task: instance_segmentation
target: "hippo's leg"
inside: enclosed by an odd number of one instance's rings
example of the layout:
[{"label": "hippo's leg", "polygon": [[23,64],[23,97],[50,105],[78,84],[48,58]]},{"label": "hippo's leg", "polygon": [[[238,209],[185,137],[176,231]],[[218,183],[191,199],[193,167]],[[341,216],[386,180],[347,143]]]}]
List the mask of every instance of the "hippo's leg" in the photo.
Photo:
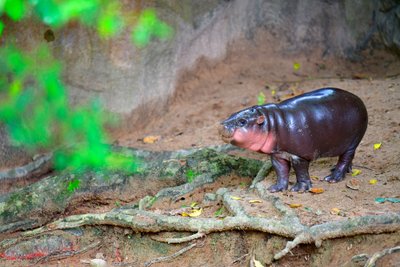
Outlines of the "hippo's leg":
[{"label": "hippo's leg", "polygon": [[298,157],[293,157],[292,159],[292,163],[296,176],[297,181],[295,185],[291,188],[291,191],[298,192],[304,192],[309,190],[312,186],[308,170],[309,170],[309,161],[306,160]]},{"label": "hippo's leg", "polygon": [[335,183],[340,181],[345,177],[346,173],[351,172],[352,168],[352,161],[354,157],[356,148],[352,148],[352,149],[347,150],[344,154],[340,155],[337,163],[335,167],[332,171],[331,174],[325,177],[324,180],[329,182],[331,183]]},{"label": "hippo's leg", "polygon": [[287,159],[279,157],[279,155],[272,155],[271,158],[272,165],[277,175],[277,182],[276,184],[269,187],[268,190],[273,193],[274,192],[283,191],[288,189],[288,184],[290,167],[290,163]]}]

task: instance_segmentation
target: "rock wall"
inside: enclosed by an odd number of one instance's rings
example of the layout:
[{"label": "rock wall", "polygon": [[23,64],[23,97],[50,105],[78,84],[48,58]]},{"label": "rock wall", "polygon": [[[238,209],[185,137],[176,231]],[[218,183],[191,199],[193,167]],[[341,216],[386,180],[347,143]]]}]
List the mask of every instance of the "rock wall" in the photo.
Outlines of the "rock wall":
[{"label": "rock wall", "polygon": [[[100,40],[93,30],[74,24],[59,30],[54,30],[54,40],[48,43],[65,67],[65,81],[70,89],[71,99],[78,103],[93,97],[99,97],[104,103],[107,109],[114,112],[128,114],[141,105],[152,102],[157,102],[157,110],[162,110],[167,103],[167,98],[173,94],[180,72],[194,66],[199,58],[205,57],[211,60],[218,60],[224,57],[228,45],[234,40],[243,37],[251,40],[258,30],[266,30],[282,42],[281,49],[285,52],[311,51],[317,47],[323,48],[325,54],[353,57],[359,49],[365,48],[376,28],[374,22],[374,13],[378,8],[378,1],[328,0],[309,0],[303,1],[281,0],[230,0],[176,1],[159,0],[150,2],[149,6],[135,6],[137,1],[126,4],[126,9],[136,10],[151,7],[156,9],[160,17],[170,24],[175,30],[174,38],[164,42],[155,40],[144,49],[139,49],[132,45],[129,31],[112,40]],[[44,42],[45,26],[32,23],[24,23],[10,27],[17,41],[28,46]]]},{"label": "rock wall", "polygon": [[379,8],[376,13],[376,22],[379,34],[382,38],[384,45],[396,53],[400,56],[400,0],[379,0]]},{"label": "rock wall", "polygon": [[[399,22],[399,1],[393,0],[306,0],[302,1],[288,0],[210,0],[193,1],[155,0],[153,1],[124,1],[125,9],[134,11],[150,7],[155,8],[159,16],[175,29],[175,36],[167,41],[154,40],[146,48],[138,49],[131,43],[129,31],[112,40],[101,40],[93,30],[73,23],[61,29],[51,29],[33,20],[15,24],[6,21],[6,28],[0,44],[11,41],[27,49],[41,43],[46,43],[64,64],[64,79],[70,90],[70,97],[74,103],[82,103],[94,97],[100,98],[108,111],[124,114],[135,114],[143,120],[152,114],[162,114],[168,103],[168,98],[174,93],[179,77],[182,72],[195,66],[198,59],[203,57],[215,61],[223,58],[230,43],[239,38],[253,39],[258,31],[266,31],[279,40],[282,53],[308,52],[320,48],[327,54],[357,59],[358,52],[371,45],[371,40],[376,37],[376,30],[381,28],[384,43],[389,46],[399,46],[398,34],[392,34],[394,26],[390,25],[390,19],[380,21],[379,28],[375,19],[383,14]],[[375,45],[381,45],[379,40]]]}]

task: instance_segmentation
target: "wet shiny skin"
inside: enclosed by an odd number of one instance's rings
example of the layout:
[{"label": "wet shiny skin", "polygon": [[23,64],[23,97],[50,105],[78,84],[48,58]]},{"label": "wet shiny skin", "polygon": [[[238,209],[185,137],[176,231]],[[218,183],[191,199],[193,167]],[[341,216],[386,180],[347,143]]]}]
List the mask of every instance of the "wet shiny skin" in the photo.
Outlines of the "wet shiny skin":
[{"label": "wet shiny skin", "polygon": [[347,172],[351,170],[351,166],[355,151],[366,130],[368,119],[366,108],[362,101],[356,96],[343,90],[334,88],[324,88],[289,99],[278,104],[272,104],[251,107],[232,114],[229,118],[222,122],[220,131],[225,141],[250,150],[271,155],[272,163],[278,177],[277,183],[269,188],[270,192],[282,191],[288,188],[289,171],[292,166],[296,172],[297,183],[292,187],[291,191],[306,191],[312,186],[308,171],[309,162],[317,158],[339,156],[338,162],[331,174],[324,178],[327,182],[337,182],[342,180]]}]

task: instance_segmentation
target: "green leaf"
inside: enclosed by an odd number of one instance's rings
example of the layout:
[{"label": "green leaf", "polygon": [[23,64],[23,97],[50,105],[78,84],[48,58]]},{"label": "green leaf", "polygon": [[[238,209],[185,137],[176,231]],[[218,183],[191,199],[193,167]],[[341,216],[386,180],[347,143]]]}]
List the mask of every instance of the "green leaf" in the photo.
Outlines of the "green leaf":
[{"label": "green leaf", "polygon": [[219,208],[217,211],[214,212],[214,217],[218,217],[222,215],[224,210],[224,207]]},{"label": "green leaf", "polygon": [[0,38],[2,35],[2,33],[4,29],[4,25],[2,21],[0,21]]},{"label": "green leaf", "polygon": [[4,5],[4,10],[5,12],[12,20],[17,21],[22,19],[24,15],[26,10],[25,5],[25,1],[23,0],[6,0],[5,4]]},{"label": "green leaf", "polygon": [[199,174],[194,171],[191,169],[189,169],[186,173],[187,181],[190,183],[194,181],[194,180]]},{"label": "green leaf", "polygon": [[79,179],[75,179],[71,181],[68,184],[67,190],[70,192],[73,192],[77,190],[78,188],[79,190],[80,185],[80,181]]},{"label": "green leaf", "polygon": [[264,93],[262,92],[260,92],[257,97],[257,104],[259,105],[263,105],[265,102],[266,101],[266,97]]}]

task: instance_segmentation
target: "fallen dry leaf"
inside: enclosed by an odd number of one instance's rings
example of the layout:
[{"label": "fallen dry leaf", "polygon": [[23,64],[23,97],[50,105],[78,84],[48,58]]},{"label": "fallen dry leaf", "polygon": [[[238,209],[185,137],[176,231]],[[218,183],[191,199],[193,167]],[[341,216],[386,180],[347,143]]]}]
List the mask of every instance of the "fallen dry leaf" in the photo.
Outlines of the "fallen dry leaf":
[{"label": "fallen dry leaf", "polygon": [[310,177],[312,180],[319,181],[320,180],[318,176],[312,175],[310,175]]},{"label": "fallen dry leaf", "polygon": [[354,178],[352,179],[350,179],[346,184],[347,187],[353,190],[359,190],[360,186],[360,184],[359,180],[358,180]]},{"label": "fallen dry leaf", "polygon": [[193,209],[192,211],[188,212],[182,212],[181,216],[186,217],[197,217],[201,215],[203,210],[202,208],[198,209]]},{"label": "fallen dry leaf", "polygon": [[311,188],[309,191],[312,193],[316,194],[320,194],[324,192],[324,189],[322,188]]},{"label": "fallen dry leaf", "polygon": [[147,136],[143,138],[143,142],[147,144],[152,144],[158,141],[160,141],[158,140],[162,137],[158,136]]},{"label": "fallen dry leaf", "polygon": [[262,201],[257,199],[253,199],[255,200],[250,200],[247,202],[252,203],[262,203]]},{"label": "fallen dry leaf", "polygon": [[263,264],[259,261],[255,259],[253,259],[254,266],[257,267],[264,267],[264,265],[261,265]]},{"label": "fallen dry leaf", "polygon": [[358,175],[361,174],[362,171],[358,169],[353,169],[352,172],[352,174],[351,174],[353,177]]},{"label": "fallen dry leaf", "polygon": [[377,179],[371,179],[370,181],[369,179],[369,184],[373,185],[377,183]]},{"label": "fallen dry leaf", "polygon": [[240,197],[234,196],[230,196],[231,199],[236,200],[242,200],[242,198]]},{"label": "fallen dry leaf", "polygon": [[377,150],[381,148],[382,143],[375,143],[373,146],[375,151],[376,150]]},{"label": "fallen dry leaf", "polygon": [[339,208],[332,208],[330,212],[332,215],[339,215],[341,211]]},{"label": "fallen dry leaf", "polygon": [[302,207],[302,204],[294,203],[290,204],[289,203],[289,207],[293,208],[297,208]]}]

